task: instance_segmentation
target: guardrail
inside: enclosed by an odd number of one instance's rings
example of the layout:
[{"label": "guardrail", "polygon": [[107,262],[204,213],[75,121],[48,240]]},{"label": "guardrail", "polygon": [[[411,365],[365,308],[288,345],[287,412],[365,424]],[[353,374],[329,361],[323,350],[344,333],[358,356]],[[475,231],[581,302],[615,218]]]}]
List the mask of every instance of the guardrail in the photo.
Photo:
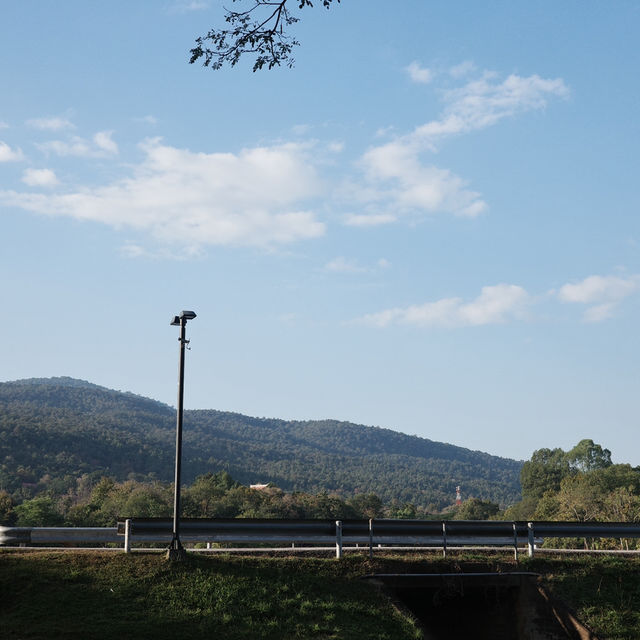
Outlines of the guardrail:
[{"label": "guardrail", "polygon": [[94,544],[109,543],[122,543],[122,537],[117,534],[117,527],[103,528],[93,527],[89,528],[71,527],[10,527],[0,526],[0,545],[25,546],[34,544],[38,545],[65,544],[79,544],[90,543]]},{"label": "guardrail", "polygon": [[[441,547],[446,556],[447,547],[471,545],[496,546],[513,546],[516,553],[519,546],[529,543],[529,535],[526,523],[490,521],[428,521],[406,520],[295,520],[261,519],[182,519],[180,523],[181,538],[188,542],[261,543],[276,543],[335,544],[337,557],[342,557],[343,545],[367,545],[371,555],[374,545],[428,546]],[[125,536],[125,550],[129,550],[132,542],[170,542],[172,537],[172,521],[167,519],[147,519],[133,518],[118,522],[118,533]]]},{"label": "guardrail", "polygon": [[[441,548],[445,556],[448,548],[471,546],[508,546],[513,548],[516,559],[521,548],[525,547],[529,556],[533,556],[539,543],[545,538],[640,538],[640,523],[609,523],[497,521],[433,521],[373,519],[369,520],[292,520],[270,519],[180,519],[180,537],[185,542],[303,544],[335,545],[337,557],[341,557],[345,545],[365,545],[372,554],[374,546],[417,546]],[[170,543],[172,536],[172,519],[127,518],[120,520],[115,528],[30,528],[0,527],[0,545],[107,543],[120,542],[128,553],[133,543]]]}]

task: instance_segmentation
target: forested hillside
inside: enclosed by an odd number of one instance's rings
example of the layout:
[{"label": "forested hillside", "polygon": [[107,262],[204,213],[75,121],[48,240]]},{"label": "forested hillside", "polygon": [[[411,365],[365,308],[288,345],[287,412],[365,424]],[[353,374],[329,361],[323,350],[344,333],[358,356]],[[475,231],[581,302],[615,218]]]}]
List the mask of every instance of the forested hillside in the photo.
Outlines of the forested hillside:
[{"label": "forested hillside", "polygon": [[[190,484],[197,475],[225,470],[243,484],[269,482],[287,491],[328,492],[347,497],[360,493],[375,493],[386,502],[411,502],[424,508],[440,510],[453,502],[456,485],[461,485],[465,497],[473,496],[508,506],[519,499],[520,462],[379,428],[334,421],[289,421],[249,417],[232,413],[210,410],[185,412],[183,463],[183,480]],[[80,475],[172,481],[175,443],[175,409],[153,400],[68,378],[52,378],[0,383],[0,489],[25,498],[46,490],[60,493],[74,485]]]}]

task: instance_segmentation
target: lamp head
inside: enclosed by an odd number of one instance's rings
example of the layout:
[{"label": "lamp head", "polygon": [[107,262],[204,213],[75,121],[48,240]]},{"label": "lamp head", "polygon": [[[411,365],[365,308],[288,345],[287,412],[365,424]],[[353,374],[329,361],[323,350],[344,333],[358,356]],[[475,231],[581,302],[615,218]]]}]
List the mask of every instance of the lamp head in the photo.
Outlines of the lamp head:
[{"label": "lamp head", "polygon": [[197,317],[195,311],[186,310],[182,310],[178,316],[174,316],[170,324],[172,326],[180,326],[184,321],[185,325],[187,320],[191,320]]}]

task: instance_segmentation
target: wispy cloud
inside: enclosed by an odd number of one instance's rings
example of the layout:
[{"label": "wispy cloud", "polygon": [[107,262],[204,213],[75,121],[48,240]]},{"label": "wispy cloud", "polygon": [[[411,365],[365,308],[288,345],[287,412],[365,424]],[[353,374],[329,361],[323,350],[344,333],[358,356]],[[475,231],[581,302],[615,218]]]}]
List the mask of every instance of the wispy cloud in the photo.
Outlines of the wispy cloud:
[{"label": "wispy cloud", "polygon": [[360,227],[370,227],[390,224],[397,221],[397,216],[391,213],[375,213],[369,214],[365,213],[361,214],[350,213],[345,215],[344,220],[344,224],[347,226]]},{"label": "wispy cloud", "polygon": [[23,160],[24,156],[22,150],[18,148],[14,149],[4,142],[0,141],[0,162],[11,162]]},{"label": "wispy cloud", "polygon": [[347,258],[340,256],[328,262],[324,267],[325,271],[336,273],[354,274],[371,273],[380,270],[389,268],[391,264],[388,260],[381,258],[376,262],[374,266],[365,266],[360,264],[357,260]]},{"label": "wispy cloud", "polygon": [[545,79],[535,74],[527,77],[523,77],[513,74],[500,82],[494,73],[485,72],[480,79],[470,81],[462,87],[446,91],[444,95],[446,106],[443,114],[440,118],[416,128],[411,137],[414,144],[432,146],[439,138],[486,128],[497,124],[500,120],[533,110],[539,110],[546,107],[550,98],[566,98],[569,94],[568,88],[562,79]]},{"label": "wispy cloud", "polygon": [[[469,188],[467,181],[452,172],[424,161],[423,154],[435,151],[438,144],[448,137],[494,126],[503,119],[533,110],[544,109],[551,98],[566,97],[569,91],[562,79],[544,79],[537,75],[525,77],[511,75],[501,81],[495,73],[485,72],[478,79],[470,80],[460,87],[443,92],[445,106],[441,116],[417,127],[410,133],[396,137],[387,143],[370,148],[361,156],[360,165],[363,180],[350,184],[346,191],[350,200],[360,203],[363,211],[345,216],[345,224],[364,226],[385,223],[410,215],[430,214],[442,212],[459,216],[474,217],[487,210],[487,205],[479,192]],[[425,71],[416,62],[412,72]],[[471,65],[465,65],[465,72],[471,72]]]},{"label": "wispy cloud", "polygon": [[364,273],[369,270],[365,267],[361,266],[356,260],[343,257],[338,257],[328,262],[324,267],[325,271],[337,273]]},{"label": "wispy cloud", "polygon": [[246,149],[238,154],[224,153],[197,153],[161,144],[158,139],[144,144],[145,160],[135,168],[132,176],[103,187],[79,189],[73,192],[52,194],[0,192],[0,202],[43,214],[95,221],[117,228],[131,228],[149,234],[162,243],[194,249],[210,245],[233,245],[274,246],[323,235],[325,228],[312,212],[304,208],[303,202],[320,191],[320,182],[309,159],[307,146],[294,144]]},{"label": "wispy cloud", "polygon": [[521,315],[529,302],[530,298],[526,290],[519,286],[507,284],[483,287],[479,296],[470,302],[465,302],[462,298],[454,297],[402,308],[393,308],[366,315],[358,320],[362,323],[371,326],[382,328],[394,325],[404,325],[422,328],[442,327],[447,328],[501,324]]},{"label": "wispy cloud", "polygon": [[147,124],[154,126],[158,124],[158,118],[154,116],[149,114],[150,115],[141,116],[143,117],[134,118],[135,121]]},{"label": "wispy cloud", "polygon": [[46,154],[51,154],[63,157],[69,157],[99,158],[118,154],[118,146],[112,138],[114,132],[108,131],[102,131],[95,134],[91,140],[77,136],[74,136],[67,140],[55,140],[37,144],[36,147]]},{"label": "wispy cloud", "polygon": [[112,137],[114,132],[111,131],[104,131],[94,134],[93,140],[96,146],[101,150],[108,154],[116,155],[118,152],[118,146],[115,142]]},{"label": "wispy cloud", "polygon": [[382,211],[388,215],[392,212],[395,217],[403,216],[415,211],[431,213],[441,212],[450,213],[459,216],[474,217],[486,210],[486,204],[478,192],[468,189],[466,181],[448,170],[429,165],[423,165],[417,153],[399,141],[371,149],[363,155],[361,164],[368,189],[360,192],[370,206],[375,206],[377,215]]},{"label": "wispy cloud", "polygon": [[41,118],[28,119],[26,123],[29,127],[40,130],[53,131],[57,131],[76,128],[74,124],[66,118],[60,117],[43,117]]},{"label": "wispy cloud", "polygon": [[591,323],[596,323],[612,317],[616,308],[621,301],[635,293],[640,289],[640,275],[633,275],[626,277],[592,275],[577,283],[569,283],[562,286],[556,293],[559,300],[566,303],[578,303],[589,305],[583,315],[583,321]]},{"label": "wispy cloud", "polygon": [[433,72],[429,69],[420,65],[417,61],[412,61],[405,69],[413,83],[428,84],[433,80]]},{"label": "wispy cloud", "polygon": [[54,171],[50,169],[34,169],[30,168],[23,171],[22,181],[29,186],[44,187],[50,187],[58,185],[59,181]]},{"label": "wispy cloud", "polygon": [[210,5],[210,0],[175,0],[168,8],[169,13],[184,13],[208,9]]},{"label": "wispy cloud", "polygon": [[454,78],[460,78],[470,74],[476,70],[476,65],[471,61],[465,61],[457,65],[452,66],[449,70],[449,74]]}]

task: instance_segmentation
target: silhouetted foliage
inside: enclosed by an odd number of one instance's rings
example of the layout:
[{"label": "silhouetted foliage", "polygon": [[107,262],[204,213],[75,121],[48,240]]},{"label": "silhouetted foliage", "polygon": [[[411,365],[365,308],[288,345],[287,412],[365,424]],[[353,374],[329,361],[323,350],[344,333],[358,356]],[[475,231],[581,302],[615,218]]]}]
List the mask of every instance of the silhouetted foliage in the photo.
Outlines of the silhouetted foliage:
[{"label": "silhouetted foliage", "polygon": [[[253,67],[254,72],[265,67],[269,69],[284,64],[290,68],[295,64],[292,55],[293,48],[300,43],[288,33],[290,28],[300,20],[292,11],[314,6],[311,0],[250,0],[250,4],[243,0],[232,0],[243,4],[245,8],[239,11],[225,9],[226,28],[211,29],[206,35],[196,38],[196,45],[191,51],[190,64],[202,59],[202,64],[218,70],[227,63],[233,68],[244,54],[255,55]],[[327,9],[331,6],[333,0],[317,0]]]}]

